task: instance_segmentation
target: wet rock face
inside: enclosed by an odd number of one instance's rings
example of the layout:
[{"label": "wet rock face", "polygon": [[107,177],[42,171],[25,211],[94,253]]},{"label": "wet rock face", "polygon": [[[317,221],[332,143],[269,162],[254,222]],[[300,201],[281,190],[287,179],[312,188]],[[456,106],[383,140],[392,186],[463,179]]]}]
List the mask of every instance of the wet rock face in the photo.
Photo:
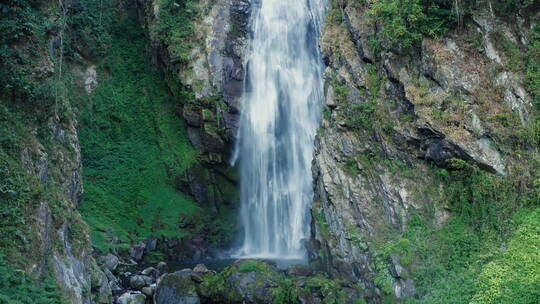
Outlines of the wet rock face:
[{"label": "wet rock face", "polygon": [[186,174],[177,177],[179,190],[193,196],[198,204],[209,211],[209,214],[219,215],[220,210],[234,207],[238,201],[237,179],[233,171],[228,168],[240,118],[240,101],[244,88],[244,65],[251,6],[251,0],[206,0],[193,2],[193,10],[198,13],[193,21],[194,32],[190,42],[189,62],[180,62],[171,60],[171,50],[175,47],[151,30],[159,21],[162,2],[155,0],[139,0],[139,11],[143,26],[147,31],[153,51],[153,61],[166,73],[173,95],[182,91],[190,97],[178,96],[181,103],[178,112],[187,123],[187,133],[191,143],[202,154],[198,162],[187,170]]},{"label": "wet rock face", "polygon": [[[500,27],[511,41],[523,41],[509,25],[485,13],[475,25],[474,31],[482,34],[485,50],[478,50],[464,42],[464,38],[456,35],[436,40],[424,39],[419,50],[409,54],[384,51],[376,54],[369,47],[369,38],[378,30],[368,21],[362,6],[348,4],[342,11],[342,24],[326,24],[322,34],[321,48],[325,65],[325,88],[324,115],[317,138],[313,167],[315,195],[312,211],[312,237],[308,245],[310,258],[334,276],[358,282],[362,285],[376,304],[381,293],[372,281],[376,273],[374,264],[375,240],[393,233],[398,234],[406,230],[409,215],[426,206],[433,206],[442,187],[430,176],[431,166],[450,169],[451,161],[458,159],[495,174],[506,175],[512,160],[504,152],[506,143],[496,142],[494,138],[515,132],[494,122],[494,116],[516,115],[523,125],[531,110],[530,97],[524,89],[523,79],[513,76],[491,40],[490,32]],[[393,294],[398,299],[416,294],[414,283],[407,275],[407,270],[394,260],[388,261],[393,279]],[[440,226],[450,216],[446,210],[436,210],[434,224]],[[372,120],[377,110],[369,112],[371,102],[382,112]]]},{"label": "wet rock face", "polygon": [[[183,105],[182,115],[188,123],[189,137],[193,144],[204,152],[221,154],[219,163],[227,161],[229,152],[237,132],[241,107],[239,102],[244,90],[244,63],[247,44],[248,28],[251,10],[251,0],[225,0],[211,1],[205,0],[197,3],[195,9],[204,13],[194,23],[196,36],[193,40],[194,45],[191,49],[189,63],[183,65],[171,61],[168,50],[170,46],[166,45],[157,37],[149,35],[155,50],[155,61],[167,71],[178,82],[185,88],[194,92],[195,100]],[[145,12],[146,26],[150,27],[159,20],[159,14],[160,6],[158,1],[146,0],[140,0],[141,6],[147,8]],[[209,114],[214,118],[208,120]]]}]

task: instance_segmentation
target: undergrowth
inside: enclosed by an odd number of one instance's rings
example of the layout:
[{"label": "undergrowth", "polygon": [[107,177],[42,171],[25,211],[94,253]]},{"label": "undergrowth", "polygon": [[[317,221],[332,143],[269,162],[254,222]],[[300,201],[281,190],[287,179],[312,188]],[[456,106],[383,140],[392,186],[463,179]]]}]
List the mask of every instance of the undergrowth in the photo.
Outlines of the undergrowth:
[{"label": "undergrowth", "polygon": [[27,275],[24,271],[16,270],[7,265],[3,258],[0,254],[0,303],[7,304],[57,304],[64,303],[57,283],[49,277],[45,279],[37,282]]},{"label": "undergrowth", "polygon": [[100,84],[89,101],[81,100],[81,122],[80,133],[84,166],[85,202],[82,211],[86,220],[91,226],[94,246],[102,250],[108,248],[107,238],[114,236],[125,242],[141,240],[151,235],[159,237],[181,237],[184,233],[178,228],[181,217],[193,215],[199,210],[191,198],[175,189],[175,180],[182,177],[185,171],[196,161],[197,151],[190,145],[183,122],[175,113],[177,109],[160,74],[150,66],[148,58],[144,55],[146,42],[143,33],[135,23],[136,18],[132,16],[116,29],[109,55],[99,67]]},{"label": "undergrowth", "polygon": [[[407,299],[404,303],[468,303],[486,293],[486,285],[492,286],[487,278],[492,274],[484,274],[492,268],[507,255],[516,257],[504,249],[505,241],[511,238],[509,249],[517,236],[512,237],[512,232],[517,228],[517,234],[524,229],[520,215],[532,210],[538,201],[532,188],[519,190],[519,177],[505,177],[484,172],[463,162],[455,160],[452,171],[437,168],[438,176],[445,185],[445,196],[439,205],[452,212],[453,216],[440,227],[433,222],[433,211],[425,210],[412,216],[409,221],[407,231],[399,237],[387,243],[377,250],[375,267],[378,272],[375,281],[384,293],[391,295],[393,280],[388,271],[388,261],[391,254],[398,255],[400,264],[410,271],[409,276],[415,281],[418,298]],[[539,257],[532,249],[539,245],[530,242],[538,240],[538,227],[533,230],[527,230],[527,240],[514,246],[530,248],[521,252],[520,258],[527,263],[533,264]],[[516,286],[506,285],[505,290],[511,294],[521,292],[516,288],[521,284],[528,286],[539,279],[534,276],[524,276],[514,277],[510,274],[519,269],[507,267],[504,280],[515,282]],[[502,302],[480,300],[473,303],[508,303]],[[534,292],[526,294],[533,297]],[[511,259],[509,264],[516,263]]]}]

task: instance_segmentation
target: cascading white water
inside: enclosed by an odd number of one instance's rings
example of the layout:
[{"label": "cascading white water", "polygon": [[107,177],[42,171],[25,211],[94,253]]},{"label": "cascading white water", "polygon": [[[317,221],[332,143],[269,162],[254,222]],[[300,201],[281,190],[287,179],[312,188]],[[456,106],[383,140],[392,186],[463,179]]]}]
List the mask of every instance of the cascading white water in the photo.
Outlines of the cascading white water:
[{"label": "cascading white water", "polygon": [[318,39],[325,7],[325,0],[255,0],[252,18],[252,38],[247,67],[247,80],[237,153],[241,176],[241,216],[244,229],[244,241],[238,255],[245,257],[285,259],[305,259],[306,254],[303,240],[309,238],[309,206],[313,197],[311,166],[315,134],[319,123],[322,95],[322,65],[318,48]]}]

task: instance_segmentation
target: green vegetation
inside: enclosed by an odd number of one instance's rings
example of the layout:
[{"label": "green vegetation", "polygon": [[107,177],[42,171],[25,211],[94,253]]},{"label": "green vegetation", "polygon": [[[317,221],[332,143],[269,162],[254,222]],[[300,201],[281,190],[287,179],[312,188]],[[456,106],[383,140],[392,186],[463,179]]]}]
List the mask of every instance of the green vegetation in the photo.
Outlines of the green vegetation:
[{"label": "green vegetation", "polygon": [[[321,299],[323,304],[339,304],[344,303],[344,299],[345,295],[339,281],[329,279],[329,278],[321,276],[312,276],[314,277],[302,278],[287,278],[283,277],[278,280],[278,287],[271,289],[274,296],[273,304],[291,304],[300,303],[299,296],[303,294],[311,295]],[[301,280],[304,284],[301,288],[297,282]]]},{"label": "green vegetation", "polygon": [[[344,303],[345,293],[343,287],[344,282],[330,279],[321,275],[317,275],[308,277],[294,276],[287,277],[277,271],[277,269],[263,262],[255,260],[245,260],[225,268],[222,272],[205,277],[200,286],[199,290],[204,297],[208,298],[219,299],[227,303],[240,302],[242,297],[239,291],[241,288],[252,290],[262,291],[261,287],[269,288],[272,303],[277,304],[289,304],[300,303],[300,295],[310,295],[321,300],[325,304],[339,304]],[[247,286],[240,287],[232,284],[234,284],[240,281],[244,281],[243,276],[247,278]],[[250,283],[249,281],[252,277],[249,273],[255,273],[256,279]]]},{"label": "green vegetation", "polygon": [[49,278],[36,282],[22,271],[13,269],[5,264],[4,258],[0,255],[0,303],[7,304],[58,304],[63,303],[59,289],[59,288],[55,281]]},{"label": "green vegetation", "polygon": [[0,200],[3,204],[0,204],[0,254],[8,254],[10,257],[15,256],[24,250],[24,243],[20,238],[26,238],[28,227],[26,222],[25,211],[29,204],[36,191],[29,187],[30,181],[22,171],[22,170],[15,165],[13,160],[0,151]]},{"label": "green vegetation", "polygon": [[322,235],[327,239],[329,238],[330,234],[330,228],[325,216],[324,211],[320,203],[314,203],[312,206],[313,215]]},{"label": "green vegetation", "polygon": [[160,14],[158,22],[155,26],[150,29],[156,36],[168,46],[171,53],[171,57],[172,63],[178,62],[185,64],[190,60],[189,52],[193,44],[194,27],[192,21],[196,16],[196,11],[194,7],[193,1],[161,0],[160,10]]},{"label": "green vegetation", "polygon": [[147,58],[143,55],[146,42],[142,32],[135,23],[136,18],[132,16],[116,29],[108,57],[99,65],[100,84],[90,101],[80,100],[81,123],[80,132],[83,158],[86,195],[82,212],[87,222],[91,225],[94,246],[103,250],[108,246],[106,240],[110,237],[118,237],[121,241],[130,243],[151,236],[181,237],[183,233],[178,227],[183,216],[190,218],[199,210],[192,200],[175,188],[175,180],[182,177],[184,173],[196,160],[197,153],[189,143],[183,121],[175,114],[176,108],[159,73],[151,67]]},{"label": "green vegetation", "polygon": [[[41,1],[35,0],[10,0],[0,4],[0,80],[0,98],[5,106],[12,110],[28,115],[29,121],[42,121],[50,111],[55,101],[54,93],[60,85],[54,78],[43,75],[35,75],[34,71],[40,63],[34,56],[40,51],[38,44],[45,44],[47,32],[57,24],[44,20]],[[32,45],[27,42],[28,38],[33,40]],[[35,81],[37,77],[41,77],[40,81]]]},{"label": "green vegetation", "polygon": [[[540,235],[538,228],[538,212],[524,220],[517,219],[519,215],[531,210],[538,202],[534,188],[520,188],[519,184],[525,182],[519,175],[508,177],[490,174],[469,165],[463,161],[454,159],[450,161],[449,166],[453,170],[436,169],[438,177],[445,185],[445,192],[438,204],[452,212],[453,216],[441,226],[434,224],[434,212],[427,209],[411,217],[406,232],[379,248],[375,257],[377,273],[375,281],[384,293],[390,294],[393,280],[388,271],[388,261],[391,254],[399,255],[399,263],[410,271],[409,276],[415,281],[419,299],[407,299],[405,303],[469,303],[473,298],[478,303],[504,303],[501,298],[485,301],[486,294],[492,295],[491,289],[504,287],[505,293],[514,294],[518,293],[531,300],[517,303],[533,303],[538,300],[536,291],[522,293],[521,286],[531,286],[538,283],[538,275],[523,276],[518,274],[521,266],[515,267],[518,260],[531,265],[539,260],[537,248]],[[505,265],[505,278],[494,283],[493,279],[498,265]],[[510,243],[508,250],[504,251],[503,246],[515,227],[519,228]]]},{"label": "green vegetation", "polygon": [[530,120],[528,128],[525,129],[525,133],[532,143],[540,144],[540,23],[537,22],[534,28],[534,30],[527,49],[525,71],[527,84],[527,88],[531,95],[533,100],[533,104],[536,115]]},{"label": "green vegetation", "polygon": [[73,3],[70,7],[70,14],[66,26],[70,28],[68,39],[69,48],[66,49],[66,53],[72,60],[77,58],[76,52],[86,59],[95,61],[105,57],[112,43],[112,36],[113,20],[118,17],[117,6],[119,5],[117,0],[110,1],[90,0],[80,0]]},{"label": "green vegetation", "polygon": [[439,37],[445,34],[456,21],[456,18],[452,10],[452,1],[412,0],[413,1],[390,0],[380,0],[378,1],[372,1],[368,14],[372,17],[374,21],[382,25],[378,38],[385,47],[392,48],[399,46],[407,48],[417,45],[423,36],[435,37]]},{"label": "green vegetation", "polygon": [[471,304],[487,304],[496,303],[505,304],[516,303],[531,304],[540,302],[540,291],[538,288],[540,281],[540,207],[533,210],[523,210],[520,218],[516,220],[519,224],[518,228],[508,243],[508,248],[492,262],[487,265],[483,270],[478,281],[478,292],[472,299]]},{"label": "green vegetation", "polygon": [[[487,265],[483,270],[478,281],[478,292],[472,299],[471,304],[507,304],[514,303],[531,304],[540,302],[540,291],[538,288],[540,281],[540,208],[536,208],[526,215],[522,214],[522,218],[516,221],[520,223],[517,230],[511,239],[506,250],[492,262]],[[530,210],[523,210],[524,213]]]},{"label": "green vegetation", "polygon": [[385,119],[381,119],[382,115],[382,110],[379,106],[381,105],[378,100],[383,82],[378,73],[377,67],[372,64],[366,64],[368,72],[367,88],[361,88],[357,93],[364,99],[357,102],[350,102],[350,89],[347,84],[340,83],[335,74],[333,78],[332,85],[334,90],[336,102],[341,108],[340,114],[344,119],[347,125],[352,129],[358,131],[362,130],[366,131],[370,131],[376,128],[388,128],[384,125]]},{"label": "green vegetation", "polygon": [[534,28],[533,34],[528,48],[527,55],[527,60],[526,71],[528,90],[532,94],[535,106],[538,111],[540,108],[540,23],[537,23]]},{"label": "green vegetation", "polygon": [[249,272],[267,272],[268,270],[268,266],[264,263],[254,260],[248,260],[239,265],[237,271],[242,273]]},{"label": "green vegetation", "polygon": [[[461,27],[466,19],[481,5],[486,5],[473,0],[411,0],[407,1],[399,0],[333,0],[328,15],[328,21],[336,25],[343,21],[343,8],[347,5],[359,6],[365,4],[367,14],[380,28],[379,32],[370,38],[370,43],[373,50],[390,49],[396,50],[400,48],[406,51],[418,46],[423,37],[437,38],[443,36],[451,30],[457,27]],[[496,13],[503,17],[513,18],[520,10],[525,9],[534,4],[535,0],[504,0],[491,3]]]}]

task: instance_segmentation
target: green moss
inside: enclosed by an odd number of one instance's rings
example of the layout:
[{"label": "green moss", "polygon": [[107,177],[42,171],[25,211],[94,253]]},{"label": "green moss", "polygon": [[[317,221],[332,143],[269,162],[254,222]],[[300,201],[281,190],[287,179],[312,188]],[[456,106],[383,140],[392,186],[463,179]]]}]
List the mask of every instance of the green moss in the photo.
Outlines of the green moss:
[{"label": "green moss", "polygon": [[233,274],[238,272],[237,265],[231,265],[223,270],[222,272],[205,277],[203,282],[199,286],[199,291],[202,296],[207,298],[214,299],[228,300],[229,304],[235,301],[241,299],[241,295],[239,295],[235,288],[231,288],[231,287],[227,285],[227,279]]},{"label": "green moss", "polygon": [[265,273],[269,271],[268,268],[267,264],[256,260],[249,260],[242,262],[238,267],[237,271],[242,273],[249,272],[258,272]]}]

